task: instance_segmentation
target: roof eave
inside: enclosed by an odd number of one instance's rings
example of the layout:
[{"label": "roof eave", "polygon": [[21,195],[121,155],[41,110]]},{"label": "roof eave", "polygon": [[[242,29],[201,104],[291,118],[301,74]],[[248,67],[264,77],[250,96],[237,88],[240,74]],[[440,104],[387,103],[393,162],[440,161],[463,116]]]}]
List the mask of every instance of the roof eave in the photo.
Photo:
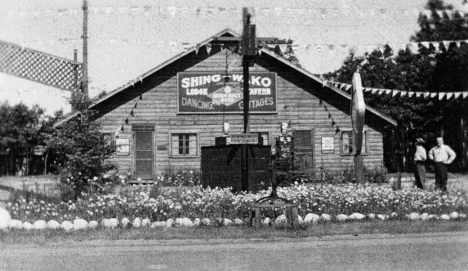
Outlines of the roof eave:
[{"label": "roof eave", "polygon": [[[262,49],[262,53],[265,53],[281,62],[298,71],[311,78],[321,84],[325,87],[327,87],[335,92],[340,95],[350,100],[351,100],[351,96],[343,91],[329,84],[327,80],[323,80],[306,70],[293,64],[293,63],[282,57],[281,57],[270,51],[265,49]],[[397,122],[391,118],[379,112],[375,109],[371,107],[367,106],[366,105],[366,110],[367,110],[378,116],[395,126],[397,126]]]}]

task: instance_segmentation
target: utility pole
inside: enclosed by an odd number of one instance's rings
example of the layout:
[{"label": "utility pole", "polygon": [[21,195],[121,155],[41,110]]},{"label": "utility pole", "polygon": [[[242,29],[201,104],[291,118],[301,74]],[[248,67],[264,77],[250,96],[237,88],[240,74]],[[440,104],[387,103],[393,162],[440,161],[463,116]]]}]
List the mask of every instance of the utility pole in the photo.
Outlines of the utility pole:
[{"label": "utility pole", "polygon": [[255,58],[256,50],[256,26],[250,24],[251,14],[249,14],[247,8],[243,7],[243,34],[242,38],[243,68],[243,104],[244,130],[244,134],[250,133],[249,120],[249,106],[250,102],[249,91],[249,67],[253,66]]},{"label": "utility pole", "polygon": [[82,91],[85,96],[88,97],[88,4],[87,0],[83,0],[83,37],[82,35],[83,41],[83,59],[82,70],[83,68],[82,75],[83,76],[82,83]]}]

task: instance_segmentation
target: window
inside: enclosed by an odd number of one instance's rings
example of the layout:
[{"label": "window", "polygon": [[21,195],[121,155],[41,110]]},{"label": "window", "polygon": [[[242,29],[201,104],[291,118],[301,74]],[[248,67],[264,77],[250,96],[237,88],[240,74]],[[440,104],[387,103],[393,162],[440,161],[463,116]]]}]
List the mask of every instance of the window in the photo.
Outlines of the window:
[{"label": "window", "polygon": [[197,154],[197,135],[194,133],[176,133],[171,135],[172,152],[172,156],[196,156]]},{"label": "window", "polygon": [[[341,145],[340,154],[343,155],[354,155],[356,149],[352,131],[343,131],[342,130],[340,139]],[[363,131],[363,138],[362,145],[361,154],[367,154],[367,131]]]}]

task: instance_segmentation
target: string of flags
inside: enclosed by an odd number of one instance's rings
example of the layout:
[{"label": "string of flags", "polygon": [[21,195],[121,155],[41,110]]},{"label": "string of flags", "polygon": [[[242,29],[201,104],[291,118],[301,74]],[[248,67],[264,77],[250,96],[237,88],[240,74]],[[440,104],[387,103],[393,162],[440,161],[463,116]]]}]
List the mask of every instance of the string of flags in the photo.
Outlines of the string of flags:
[{"label": "string of flags", "polygon": [[117,136],[121,133],[119,132],[125,132],[125,126],[130,124],[130,117],[135,117],[135,115],[134,111],[137,107],[139,102],[140,101],[144,98],[143,97],[141,94],[136,100],[136,101],[134,105],[131,109],[129,113],[125,119],[122,123],[122,125],[116,130],[115,135],[116,136]]},{"label": "string of flags", "polygon": [[[326,19],[346,18],[357,17],[361,19],[369,18],[371,19],[380,18],[384,19],[408,17],[416,17],[420,15],[424,15],[431,19],[432,11],[427,9],[407,8],[361,8],[352,6],[344,8],[342,7],[319,7],[315,8],[293,7],[261,7],[255,6],[250,8],[253,15],[260,17],[302,17]],[[231,14],[235,17],[242,12],[242,7],[206,6],[172,6],[150,5],[112,6],[99,6],[89,5],[89,14],[96,15],[123,15],[138,16],[142,15],[147,16],[159,16],[163,18],[170,18],[182,17],[192,15],[199,17],[224,17]],[[82,7],[64,7],[55,9],[37,9],[33,10],[29,9],[11,9],[7,11],[7,16],[23,19],[33,18],[37,19],[47,17],[82,16]],[[461,19],[461,12],[454,10],[437,10],[436,12],[440,18],[449,19]]]},{"label": "string of flags", "polygon": [[[295,54],[299,52],[303,54],[314,53],[330,53],[328,54],[341,53],[346,54],[353,50],[358,53],[369,53],[378,50],[383,53],[386,47],[391,48],[395,54],[400,50],[409,50],[413,53],[418,53],[420,48],[433,49],[437,52],[441,52],[443,49],[448,50],[450,46],[454,46],[458,48],[464,43],[468,44],[468,39],[464,40],[454,40],[430,41],[404,43],[360,44],[260,44],[259,49],[263,47],[271,49],[278,48],[283,54],[288,50],[292,50]],[[156,47],[162,49],[167,49],[172,52],[177,52],[186,51],[195,48],[197,54],[202,46],[196,43],[173,41],[166,41],[157,39],[153,39],[103,38],[97,38],[89,37],[89,43],[106,44],[118,44],[139,45],[151,47]],[[47,40],[25,41],[19,43],[24,48],[28,48],[46,45],[57,46],[63,46],[63,43],[70,43],[74,45],[82,39],[79,38],[66,38],[62,39],[53,39]],[[204,45],[208,54],[211,52],[212,44],[209,43]],[[260,49],[257,53],[261,54]]]},{"label": "string of flags", "polygon": [[328,119],[331,119],[331,127],[335,127],[335,134],[339,133],[341,130],[339,126],[337,125],[336,124],[336,123],[333,117],[329,111],[327,106],[324,104],[323,100],[320,99],[319,101],[319,105],[323,105],[323,106],[325,110],[328,114]]},{"label": "string of flags", "polygon": [[[453,99],[464,99],[468,97],[468,91],[450,92],[432,92],[424,91],[426,92],[410,91],[406,91],[394,89],[371,88],[367,87],[363,87],[364,93],[368,93],[376,95],[389,95],[392,97],[398,97],[396,96],[405,97],[412,97],[428,99],[433,99],[433,98],[441,100],[446,99],[448,100]],[[337,88],[349,92],[353,86],[351,84],[347,84],[343,83],[328,81],[324,80],[324,86],[328,82]]]}]

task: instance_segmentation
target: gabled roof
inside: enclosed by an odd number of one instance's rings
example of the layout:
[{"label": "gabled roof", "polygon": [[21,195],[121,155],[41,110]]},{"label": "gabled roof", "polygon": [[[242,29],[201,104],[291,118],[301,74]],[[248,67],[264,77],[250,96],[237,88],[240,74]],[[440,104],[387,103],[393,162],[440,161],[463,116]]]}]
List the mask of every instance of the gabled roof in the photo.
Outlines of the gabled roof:
[{"label": "gabled roof", "polygon": [[[215,40],[219,37],[228,35],[234,37],[241,37],[241,35],[230,29],[225,29],[220,32],[205,40],[199,43],[193,47],[173,57],[131,81],[107,94],[102,97],[97,99],[91,104],[90,108],[94,107],[102,102],[134,85],[137,82],[142,81],[149,76],[173,63],[183,57],[193,52],[198,51],[199,48]],[[272,57],[299,72],[318,82],[320,84],[338,94],[351,101],[351,96],[345,92],[333,86],[326,81],[321,79],[304,69],[295,65],[286,59],[266,49],[261,49],[263,53]],[[397,122],[374,109],[367,106],[366,109],[396,127]],[[79,115],[79,112],[72,112],[63,119],[55,123],[54,127],[59,126],[75,116]]]}]

